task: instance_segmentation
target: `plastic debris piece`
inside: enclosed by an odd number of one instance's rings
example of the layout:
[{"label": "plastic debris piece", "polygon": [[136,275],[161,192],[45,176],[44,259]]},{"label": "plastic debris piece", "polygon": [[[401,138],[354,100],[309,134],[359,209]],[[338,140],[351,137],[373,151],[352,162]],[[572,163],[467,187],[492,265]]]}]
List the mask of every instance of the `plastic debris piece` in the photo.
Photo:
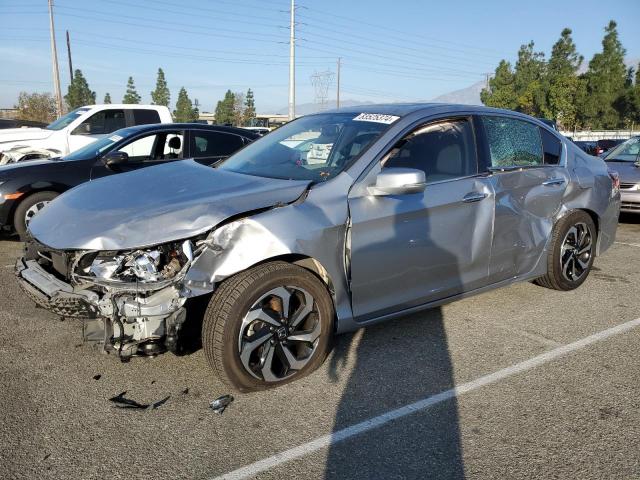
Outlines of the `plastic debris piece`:
[{"label": "plastic debris piece", "polygon": [[99,380],[101,378],[101,374],[97,374],[93,376],[94,381],[95,380]]},{"label": "plastic debris piece", "polygon": [[189,388],[185,388],[182,392],[184,395],[185,393],[185,395],[189,393]]},{"label": "plastic debris piece", "polygon": [[228,395],[223,395],[219,397],[210,403],[210,407],[215,413],[222,414],[227,407],[233,402],[234,398],[232,395],[226,394]]},{"label": "plastic debris piece", "polygon": [[154,403],[148,404],[142,404],[136,401],[131,399],[125,398],[126,391],[124,391],[119,394],[109,399],[109,401],[113,402],[117,408],[132,409],[141,409],[150,410],[159,408],[162,405],[171,397],[169,396]]}]

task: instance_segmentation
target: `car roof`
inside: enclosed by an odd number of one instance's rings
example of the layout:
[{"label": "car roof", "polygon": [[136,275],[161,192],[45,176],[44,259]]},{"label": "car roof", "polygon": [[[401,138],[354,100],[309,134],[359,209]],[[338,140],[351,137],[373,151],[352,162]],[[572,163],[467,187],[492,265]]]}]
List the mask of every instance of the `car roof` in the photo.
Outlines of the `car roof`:
[{"label": "car roof", "polygon": [[416,112],[420,112],[426,115],[430,114],[463,112],[482,113],[506,114],[518,116],[543,123],[538,119],[522,113],[509,110],[495,108],[478,105],[457,104],[445,103],[392,103],[390,104],[371,104],[356,106],[343,107],[339,109],[328,110],[318,113],[371,113],[389,115],[393,115],[402,117]]},{"label": "car roof", "polygon": [[249,130],[237,127],[233,127],[218,125],[211,125],[199,123],[160,123],[156,124],[148,124],[125,127],[126,130],[132,134],[144,133],[154,131],[161,131],[181,129],[213,131],[217,132],[228,133],[239,135],[249,138],[261,138],[258,134]]}]

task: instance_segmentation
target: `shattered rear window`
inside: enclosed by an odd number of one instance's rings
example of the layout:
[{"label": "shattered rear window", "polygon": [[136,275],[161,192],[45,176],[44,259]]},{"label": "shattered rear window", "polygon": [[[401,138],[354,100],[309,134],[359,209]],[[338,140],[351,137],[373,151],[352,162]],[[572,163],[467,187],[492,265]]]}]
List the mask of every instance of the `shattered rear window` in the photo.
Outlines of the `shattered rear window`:
[{"label": "shattered rear window", "polygon": [[482,119],[490,151],[492,167],[535,166],[543,164],[542,143],[539,130],[537,126],[524,121],[506,117],[490,116],[483,116]]}]

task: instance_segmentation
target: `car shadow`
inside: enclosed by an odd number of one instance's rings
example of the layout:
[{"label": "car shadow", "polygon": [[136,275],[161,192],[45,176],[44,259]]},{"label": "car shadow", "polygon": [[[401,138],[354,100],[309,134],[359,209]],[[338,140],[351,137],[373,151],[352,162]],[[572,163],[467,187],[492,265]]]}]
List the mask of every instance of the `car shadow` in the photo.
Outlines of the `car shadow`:
[{"label": "car shadow", "polygon": [[[364,329],[357,333],[338,337],[329,365],[330,375],[337,381],[343,373],[349,376],[335,414],[333,433],[411,403],[455,387],[454,374],[441,307],[436,308]],[[324,479],[363,478],[420,478],[461,479],[465,477],[460,437],[457,400],[452,398],[423,412],[417,413],[338,443],[331,445],[326,462]],[[349,356],[355,356],[355,363],[350,372],[346,372],[346,363],[352,363]]]}]

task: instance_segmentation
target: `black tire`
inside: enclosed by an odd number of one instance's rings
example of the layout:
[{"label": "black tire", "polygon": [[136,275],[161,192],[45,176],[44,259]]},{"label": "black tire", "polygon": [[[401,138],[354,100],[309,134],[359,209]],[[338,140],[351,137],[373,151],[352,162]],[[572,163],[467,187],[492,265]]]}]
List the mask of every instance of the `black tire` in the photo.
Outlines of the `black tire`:
[{"label": "black tire", "polygon": [[[590,215],[583,211],[575,211],[559,220],[554,227],[550,244],[550,249],[547,260],[547,274],[537,279],[535,283],[546,288],[564,291],[572,290],[580,286],[587,278],[593,264],[596,249],[597,231],[594,223]],[[580,276],[576,278],[569,278],[563,271],[563,264],[562,260],[563,252],[563,245],[571,229],[580,225],[584,225],[588,231],[590,242],[590,248],[588,258],[584,253],[581,257],[581,262],[585,264],[586,268],[580,268],[581,272]],[[570,257],[570,252],[564,254]],[[573,260],[575,266],[576,259]]]},{"label": "black tire", "polygon": [[[241,392],[259,391],[279,386],[298,379],[317,369],[324,361],[330,350],[333,335],[334,307],[330,294],[321,280],[308,270],[292,264],[278,261],[257,266],[230,278],[221,283],[211,299],[204,316],[202,331],[203,348],[209,364],[221,380],[229,387]],[[305,316],[314,326],[313,330],[319,329],[320,333],[304,367],[297,370],[289,370],[288,377],[275,381],[267,381],[263,378],[257,378],[251,374],[243,364],[240,357],[241,331],[243,318],[261,297],[276,288],[284,286],[302,288],[314,298],[312,312]],[[272,339],[259,348],[278,348],[276,333],[268,333]],[[273,346],[267,347],[268,342]]]},{"label": "black tire", "polygon": [[42,202],[49,202],[54,199],[59,195],[57,192],[49,191],[43,191],[30,195],[23,199],[17,207],[14,214],[14,228],[22,240],[26,240],[27,224],[26,215],[30,208]]}]

